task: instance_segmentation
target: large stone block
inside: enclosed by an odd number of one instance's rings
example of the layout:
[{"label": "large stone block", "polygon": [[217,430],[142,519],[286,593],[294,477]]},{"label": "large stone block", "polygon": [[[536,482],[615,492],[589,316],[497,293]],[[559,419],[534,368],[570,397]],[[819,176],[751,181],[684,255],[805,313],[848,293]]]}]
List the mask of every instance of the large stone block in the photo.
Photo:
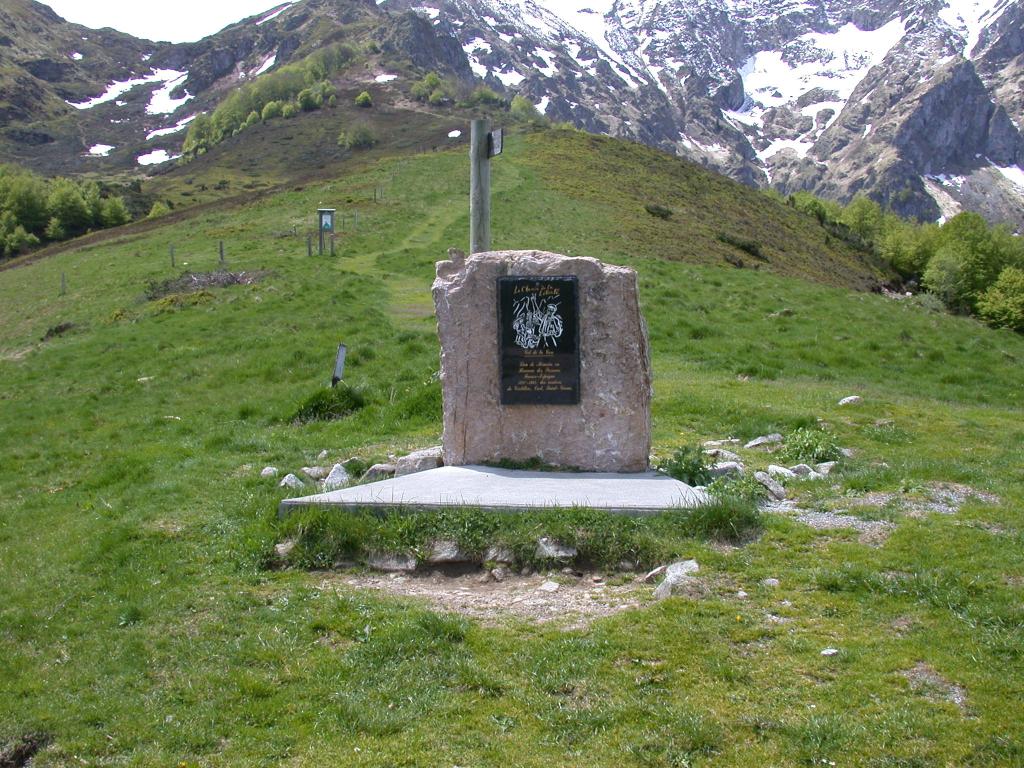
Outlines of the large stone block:
[{"label": "large stone block", "polygon": [[[647,470],[650,445],[651,375],[646,327],[639,308],[637,275],[632,269],[605,264],[593,258],[570,257],[541,251],[500,251],[461,256],[437,263],[433,292],[441,346],[441,373],[444,409],[443,453],[446,466],[537,459],[548,464],[591,471],[634,472]],[[501,391],[498,304],[498,278],[515,276],[575,276],[578,290],[579,403],[570,404],[501,404]]]}]

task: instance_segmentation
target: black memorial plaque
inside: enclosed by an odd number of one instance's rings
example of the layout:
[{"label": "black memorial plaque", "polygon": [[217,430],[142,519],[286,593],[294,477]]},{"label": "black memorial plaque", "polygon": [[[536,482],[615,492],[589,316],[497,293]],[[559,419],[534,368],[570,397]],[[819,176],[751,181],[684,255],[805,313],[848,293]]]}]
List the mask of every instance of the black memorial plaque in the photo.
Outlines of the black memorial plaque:
[{"label": "black memorial plaque", "polygon": [[578,306],[578,282],[575,276],[551,277],[498,277],[498,304],[501,404],[578,404],[580,399],[580,372]]}]

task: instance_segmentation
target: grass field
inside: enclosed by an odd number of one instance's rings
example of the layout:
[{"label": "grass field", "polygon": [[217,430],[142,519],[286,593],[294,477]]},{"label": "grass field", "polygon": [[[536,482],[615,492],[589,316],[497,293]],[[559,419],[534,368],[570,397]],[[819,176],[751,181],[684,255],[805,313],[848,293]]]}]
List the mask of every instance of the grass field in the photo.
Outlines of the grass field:
[{"label": "grass field", "polygon": [[[1024,337],[855,289],[886,275],[787,206],[642,148],[572,132],[512,135],[494,166],[494,245],[589,255],[637,268],[653,351],[655,452],[710,438],[785,432],[821,419],[856,456],[827,481],[801,486],[801,502],[811,510],[849,503],[852,514],[894,521],[892,536],[875,547],[848,530],[821,531],[769,514],[761,537],[739,548],[684,536],[677,554],[698,559],[711,593],[703,600],[672,598],[571,631],[514,620],[496,628],[367,591],[321,589],[321,574],[264,568],[280,535],[274,511],[286,492],[258,475],[265,464],[298,469],[323,450],[371,461],[440,440],[438,353],[429,289],[435,261],[468,240],[465,150],[373,159],[355,176],[341,176],[99,242],[0,273],[0,757],[31,738],[41,746],[31,765],[685,766],[690,765],[1024,766],[1024,387]],[[292,424],[297,405],[329,382],[336,344],[348,344],[347,382],[365,391],[367,406],[342,421]],[[869,491],[921,495],[935,482],[965,484],[999,501],[968,500],[955,515],[855,508]],[[146,299],[150,285],[182,273],[216,271],[221,239],[229,270],[260,273],[253,283]],[[306,257],[304,233],[321,203],[346,214],[336,258]],[[768,260],[735,269],[723,233],[758,242]],[[647,202],[673,210],[667,221],[645,212]],[[836,405],[850,393],[864,397],[855,408]]]}]

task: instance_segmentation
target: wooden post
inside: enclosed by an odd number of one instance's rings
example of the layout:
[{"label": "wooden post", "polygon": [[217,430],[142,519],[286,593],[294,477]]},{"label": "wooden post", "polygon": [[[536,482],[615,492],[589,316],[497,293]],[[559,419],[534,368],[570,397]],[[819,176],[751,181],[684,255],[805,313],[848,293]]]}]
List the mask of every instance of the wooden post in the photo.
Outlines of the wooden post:
[{"label": "wooden post", "polygon": [[307,233],[307,256],[312,257],[312,235],[309,233]]},{"label": "wooden post", "polygon": [[175,250],[174,245],[170,245],[169,248],[170,257],[170,261],[172,269],[176,267],[175,256]]},{"label": "wooden post", "polygon": [[481,119],[471,121],[470,159],[471,163],[470,186],[470,254],[490,250],[490,161],[488,157],[488,143],[489,121]]},{"label": "wooden post", "polygon": [[224,252],[224,244],[222,239],[219,243],[219,262],[222,267],[225,263]]}]

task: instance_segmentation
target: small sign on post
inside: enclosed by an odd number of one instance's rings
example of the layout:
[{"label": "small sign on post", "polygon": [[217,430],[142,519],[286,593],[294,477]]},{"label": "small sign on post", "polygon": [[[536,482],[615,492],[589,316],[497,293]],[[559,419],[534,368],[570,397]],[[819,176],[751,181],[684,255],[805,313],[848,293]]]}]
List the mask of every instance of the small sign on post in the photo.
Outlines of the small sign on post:
[{"label": "small sign on post", "polygon": [[338,345],[338,348],[331,387],[336,387],[339,382],[343,380],[344,366],[347,346],[343,343]]},{"label": "small sign on post", "polygon": [[503,146],[503,131],[502,127],[488,133],[488,157],[490,158],[501,154]]},{"label": "small sign on post", "polygon": [[319,242],[319,255],[323,255],[325,248],[325,238],[334,233],[334,220],[336,209],[321,208],[317,210],[318,220]]}]

